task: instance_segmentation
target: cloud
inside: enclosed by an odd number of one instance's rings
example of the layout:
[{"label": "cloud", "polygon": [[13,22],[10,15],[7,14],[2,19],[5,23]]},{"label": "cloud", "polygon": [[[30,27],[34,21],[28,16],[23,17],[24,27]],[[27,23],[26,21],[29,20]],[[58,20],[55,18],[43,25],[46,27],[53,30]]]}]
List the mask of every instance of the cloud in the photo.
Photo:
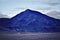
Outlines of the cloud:
[{"label": "cloud", "polygon": [[60,5],[60,3],[53,2],[51,3],[47,3],[48,5],[53,6]]},{"label": "cloud", "polygon": [[16,8],[10,9],[10,11],[17,11],[27,9],[22,7],[18,7]]},{"label": "cloud", "polygon": [[44,7],[46,8],[37,8],[35,9],[42,10],[51,10],[53,8],[49,7]]},{"label": "cloud", "polygon": [[8,18],[8,16],[4,14],[3,15],[1,11],[0,14],[0,18]]},{"label": "cloud", "polygon": [[45,14],[52,17],[54,18],[59,19],[60,19],[60,12],[56,11],[51,11]]}]

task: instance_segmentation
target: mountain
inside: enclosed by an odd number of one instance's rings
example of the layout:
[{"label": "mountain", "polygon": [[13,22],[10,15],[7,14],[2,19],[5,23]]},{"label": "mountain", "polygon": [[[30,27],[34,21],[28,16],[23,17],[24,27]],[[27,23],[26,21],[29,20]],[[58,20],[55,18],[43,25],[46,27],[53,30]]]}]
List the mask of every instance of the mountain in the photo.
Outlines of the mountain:
[{"label": "mountain", "polygon": [[0,18],[0,30],[6,29],[5,28],[7,24],[8,26],[10,19],[8,18]]},{"label": "mountain", "polygon": [[29,9],[25,10],[25,11],[20,13],[12,18],[11,17],[11,21],[9,25],[11,27],[7,27],[10,29],[14,31],[25,32],[49,32],[60,31],[60,23],[59,25],[60,21],[60,20],[56,19],[53,18],[43,14],[39,12],[32,10]]},{"label": "mountain", "polygon": [[15,31],[20,32],[60,32],[60,20],[58,19],[53,18],[39,12],[32,10],[28,9],[18,14],[12,18],[10,20],[8,23],[9,24],[5,26],[5,30],[3,27],[3,30],[9,31],[13,31],[17,32]]},{"label": "mountain", "polygon": [[60,12],[56,11],[50,11],[52,12],[48,12],[46,15],[50,16],[57,19],[60,19]]}]

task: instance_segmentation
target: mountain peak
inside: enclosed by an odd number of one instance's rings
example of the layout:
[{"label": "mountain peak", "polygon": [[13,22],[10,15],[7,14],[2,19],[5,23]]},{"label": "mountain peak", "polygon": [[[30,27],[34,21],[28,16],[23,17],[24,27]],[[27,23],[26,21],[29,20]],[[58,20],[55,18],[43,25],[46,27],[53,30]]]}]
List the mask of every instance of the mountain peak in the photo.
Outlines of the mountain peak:
[{"label": "mountain peak", "polygon": [[30,9],[26,9],[26,11],[32,11]]}]

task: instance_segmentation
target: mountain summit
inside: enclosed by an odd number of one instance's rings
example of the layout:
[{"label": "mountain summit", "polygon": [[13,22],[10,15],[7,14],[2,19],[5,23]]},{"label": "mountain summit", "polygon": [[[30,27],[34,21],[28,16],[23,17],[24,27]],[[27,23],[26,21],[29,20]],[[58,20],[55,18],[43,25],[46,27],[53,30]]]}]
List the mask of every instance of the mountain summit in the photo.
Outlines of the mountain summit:
[{"label": "mountain summit", "polygon": [[12,18],[11,17],[10,21],[6,27],[8,29],[3,29],[9,31],[13,31],[26,32],[60,32],[60,23],[59,25],[60,21],[60,20],[56,19],[53,18],[39,12],[32,10],[28,9],[18,14]]}]

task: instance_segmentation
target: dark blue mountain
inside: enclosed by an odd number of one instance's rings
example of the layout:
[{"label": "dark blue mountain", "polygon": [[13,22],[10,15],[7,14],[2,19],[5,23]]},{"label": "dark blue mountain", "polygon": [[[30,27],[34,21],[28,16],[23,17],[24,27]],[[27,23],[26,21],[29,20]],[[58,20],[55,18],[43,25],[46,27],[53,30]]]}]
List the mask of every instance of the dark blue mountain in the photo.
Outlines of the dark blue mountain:
[{"label": "dark blue mountain", "polygon": [[10,19],[10,22],[9,20],[8,25],[6,25],[5,29],[2,30],[11,31],[26,32],[60,32],[60,20],[56,19],[53,18],[39,12],[32,10],[28,9],[22,12]]},{"label": "dark blue mountain", "polygon": [[0,30],[3,30],[6,26],[6,24],[7,26],[10,20],[9,18],[0,18]]}]

